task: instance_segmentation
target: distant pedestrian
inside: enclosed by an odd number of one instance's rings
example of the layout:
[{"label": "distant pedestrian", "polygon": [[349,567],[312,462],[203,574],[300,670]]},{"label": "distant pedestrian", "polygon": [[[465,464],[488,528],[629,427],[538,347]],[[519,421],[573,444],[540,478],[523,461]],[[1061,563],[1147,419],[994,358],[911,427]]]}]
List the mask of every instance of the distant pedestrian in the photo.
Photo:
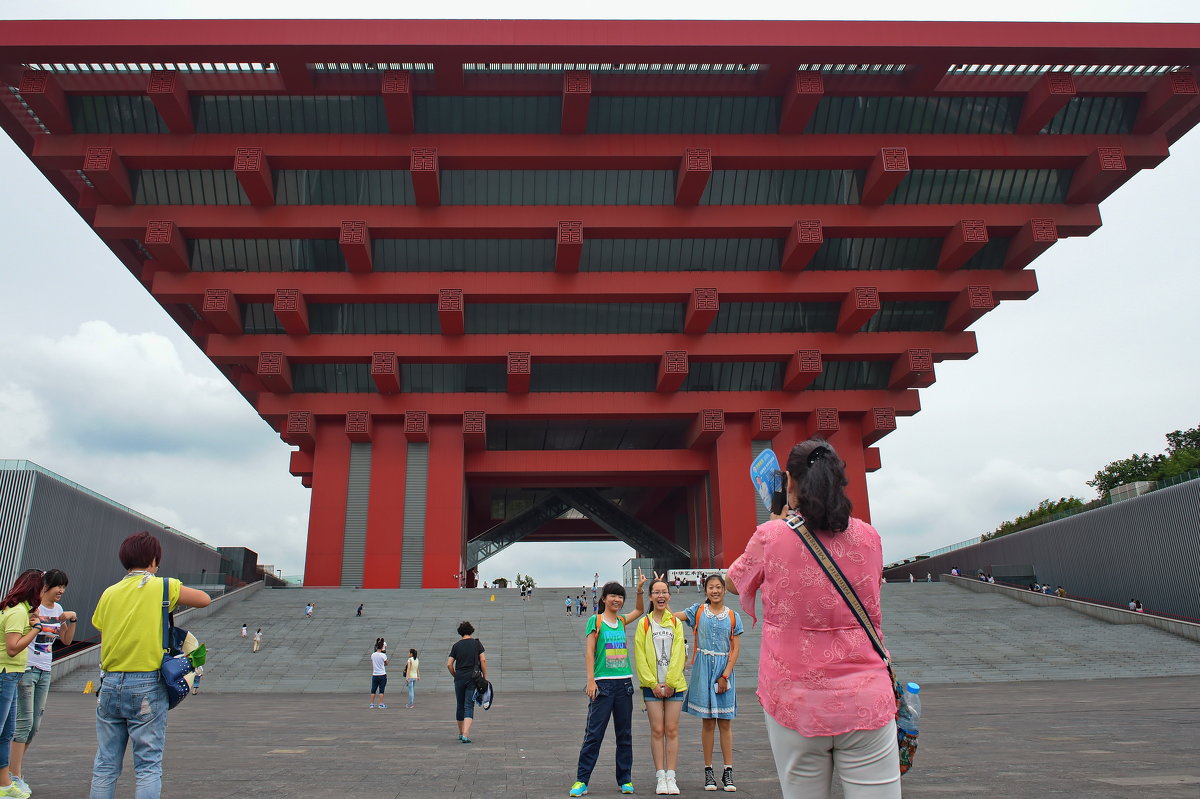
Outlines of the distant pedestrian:
[{"label": "distant pedestrian", "polygon": [[915,583],[915,578],[914,574],[910,572],[908,575],[910,583],[910,584]]},{"label": "distant pedestrian", "polygon": [[1144,609],[1140,600],[1135,600],[1135,604],[1134,611],[1140,613],[1144,613]]},{"label": "distant pedestrian", "polygon": [[256,653],[260,651],[262,643],[263,637],[262,629],[259,627],[253,637],[252,646],[252,652]]},{"label": "distant pedestrian", "polygon": [[701,575],[696,577],[696,581],[697,593],[703,593],[703,587],[705,576]]},{"label": "distant pedestrian", "polygon": [[311,618],[313,613],[314,607],[312,603],[307,603],[305,607],[305,618]]},{"label": "distant pedestrian", "polygon": [[357,607],[356,614],[357,617],[361,617],[363,610],[364,606],[361,602]]},{"label": "distant pedestrian", "polygon": [[[387,679],[387,667],[388,657],[385,651],[385,641],[381,638],[377,638],[374,649],[370,657],[372,669],[369,709],[377,708],[386,709],[387,705],[383,702],[386,689]],[[378,694],[378,704],[375,698]]]},{"label": "distant pedestrian", "polygon": [[240,637],[244,639],[248,637],[248,627],[244,622],[241,628],[240,633]]},{"label": "distant pedestrian", "polygon": [[419,661],[417,649],[410,649],[410,656],[406,662],[404,674],[408,692],[408,701],[407,708],[413,708],[415,705],[415,685],[419,678]]},{"label": "distant pedestrian", "polygon": [[201,679],[204,674],[204,670],[203,666],[196,666],[193,676],[193,682],[191,692],[192,695],[197,695],[199,691]]},{"label": "distant pedestrian", "polygon": [[456,702],[456,720],[459,732],[459,742],[466,744],[472,743],[469,733],[473,720],[475,685],[475,671],[479,671],[483,679],[487,680],[487,664],[485,650],[481,642],[472,637],[475,629],[470,622],[463,620],[456,629],[461,638],[451,647],[447,661],[447,668],[454,680],[454,687]]},{"label": "distant pedestrian", "polygon": [[577,616],[581,618],[584,613],[585,607],[585,601],[584,594],[581,594],[577,599]]},{"label": "distant pedestrian", "polygon": [[1127,606],[1130,611],[1135,611],[1137,606],[1136,600],[1131,598]]},{"label": "distant pedestrian", "polygon": [[520,587],[520,595],[523,602],[525,602],[527,593],[524,585],[522,584]]},{"label": "distant pedestrian", "polygon": [[932,581],[932,574],[928,571],[926,577],[926,582],[929,583],[933,582]]},{"label": "distant pedestrian", "polygon": [[1063,586],[1059,585],[1055,591],[1055,595],[1061,598],[1065,598],[1067,596],[1067,592]]},{"label": "distant pedestrian", "polygon": [[565,602],[566,614],[568,617],[572,615],[572,601],[569,596],[565,598]]}]

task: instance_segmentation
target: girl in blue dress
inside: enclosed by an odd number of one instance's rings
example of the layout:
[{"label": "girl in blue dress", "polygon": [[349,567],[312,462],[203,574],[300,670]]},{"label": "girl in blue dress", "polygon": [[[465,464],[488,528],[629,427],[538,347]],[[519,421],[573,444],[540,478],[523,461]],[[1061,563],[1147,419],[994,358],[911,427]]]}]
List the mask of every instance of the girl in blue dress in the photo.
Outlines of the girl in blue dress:
[{"label": "girl in blue dress", "polygon": [[725,791],[736,791],[733,776],[732,720],[736,714],[736,698],[734,669],[738,659],[743,628],[740,616],[724,605],[726,589],[724,577],[714,573],[705,580],[705,604],[697,603],[675,614],[694,631],[693,665],[683,711],[702,719],[702,743],[705,767],[705,790],[714,791],[719,788],[712,764],[715,731],[719,730],[724,764],[720,787]]}]

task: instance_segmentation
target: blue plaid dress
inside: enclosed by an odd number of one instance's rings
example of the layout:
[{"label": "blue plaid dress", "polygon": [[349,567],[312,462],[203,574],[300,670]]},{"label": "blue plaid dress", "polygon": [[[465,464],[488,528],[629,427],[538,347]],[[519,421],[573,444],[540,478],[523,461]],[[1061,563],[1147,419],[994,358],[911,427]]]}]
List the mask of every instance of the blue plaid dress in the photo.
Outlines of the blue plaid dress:
[{"label": "blue plaid dress", "polygon": [[716,693],[716,681],[727,667],[731,644],[730,625],[733,624],[733,635],[741,635],[744,631],[739,615],[727,607],[721,617],[712,616],[705,605],[697,603],[685,610],[688,629],[695,628],[696,614],[700,612],[699,647],[694,660],[683,710],[692,715],[703,718],[733,719],[736,715],[736,673],[731,673],[729,680],[729,690],[721,694]]}]

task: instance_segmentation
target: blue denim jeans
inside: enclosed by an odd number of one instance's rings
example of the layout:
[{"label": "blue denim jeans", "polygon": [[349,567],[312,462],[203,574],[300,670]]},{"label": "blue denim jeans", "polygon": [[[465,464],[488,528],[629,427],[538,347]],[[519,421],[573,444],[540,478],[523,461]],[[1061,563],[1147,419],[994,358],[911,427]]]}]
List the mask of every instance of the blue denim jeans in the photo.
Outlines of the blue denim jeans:
[{"label": "blue denim jeans", "polygon": [[30,667],[22,676],[18,684],[17,705],[14,741],[18,743],[29,744],[37,733],[46,704],[51,681],[51,671]]},{"label": "blue denim jeans", "polygon": [[113,799],[128,742],[132,740],[134,765],[136,776],[135,799],[159,799],[161,791],[162,759],[165,746],[168,706],[167,694],[158,671],[148,672],[107,672],[102,675],[96,718],[98,748],[95,758],[89,799]]},{"label": "blue denim jeans", "polygon": [[415,686],[416,680],[407,677],[408,703],[410,706],[415,704]]},{"label": "blue denim jeans", "polygon": [[632,739],[632,705],[633,687],[631,679],[606,679],[597,681],[598,692],[596,697],[589,702],[584,739],[579,756],[576,779],[580,782],[589,783],[611,717],[613,721],[616,739],[616,780],[618,786],[632,781],[633,752]]},{"label": "blue denim jeans", "polygon": [[475,685],[472,675],[468,675],[461,678],[456,676],[454,682],[454,688],[456,700],[456,721],[462,721],[468,718],[473,718]]},{"label": "blue denim jeans", "polygon": [[5,672],[0,674],[0,769],[8,766],[10,761],[11,745],[14,736],[18,685],[24,672]]}]

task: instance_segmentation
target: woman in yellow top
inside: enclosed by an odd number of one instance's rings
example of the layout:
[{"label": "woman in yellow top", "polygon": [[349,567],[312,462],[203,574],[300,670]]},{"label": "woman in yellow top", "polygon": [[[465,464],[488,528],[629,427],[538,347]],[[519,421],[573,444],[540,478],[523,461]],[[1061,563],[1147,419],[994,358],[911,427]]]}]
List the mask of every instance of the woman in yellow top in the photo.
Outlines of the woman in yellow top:
[{"label": "woman in yellow top", "polygon": [[9,766],[12,740],[14,736],[18,687],[27,665],[27,649],[42,628],[34,610],[40,602],[43,577],[42,571],[30,569],[23,572],[0,604],[0,624],[3,628],[5,646],[0,655],[0,797],[15,797],[25,799],[30,796],[30,791],[12,780]]},{"label": "woman in yellow top", "polygon": [[163,653],[163,579],[167,580],[170,611],[180,604],[199,608],[208,606],[212,599],[202,591],[185,587],[178,579],[156,578],[162,556],[161,543],[145,530],[123,540],[118,557],[129,574],[103,592],[92,618],[93,624],[101,633],[101,677],[96,715],[98,748],[94,763],[89,799],[113,799],[128,740],[132,740],[136,780],[135,799],[159,799],[161,791],[162,763],[167,723],[168,697],[159,672]]},{"label": "woman in yellow top", "polygon": [[685,660],[685,628],[669,608],[670,588],[668,582],[656,576],[650,584],[650,609],[642,620],[637,623],[635,635],[635,661],[651,731],[651,747],[656,773],[656,794],[676,795],[680,793],[676,779],[676,770],[679,749],[678,728],[687,686],[683,673]]}]

